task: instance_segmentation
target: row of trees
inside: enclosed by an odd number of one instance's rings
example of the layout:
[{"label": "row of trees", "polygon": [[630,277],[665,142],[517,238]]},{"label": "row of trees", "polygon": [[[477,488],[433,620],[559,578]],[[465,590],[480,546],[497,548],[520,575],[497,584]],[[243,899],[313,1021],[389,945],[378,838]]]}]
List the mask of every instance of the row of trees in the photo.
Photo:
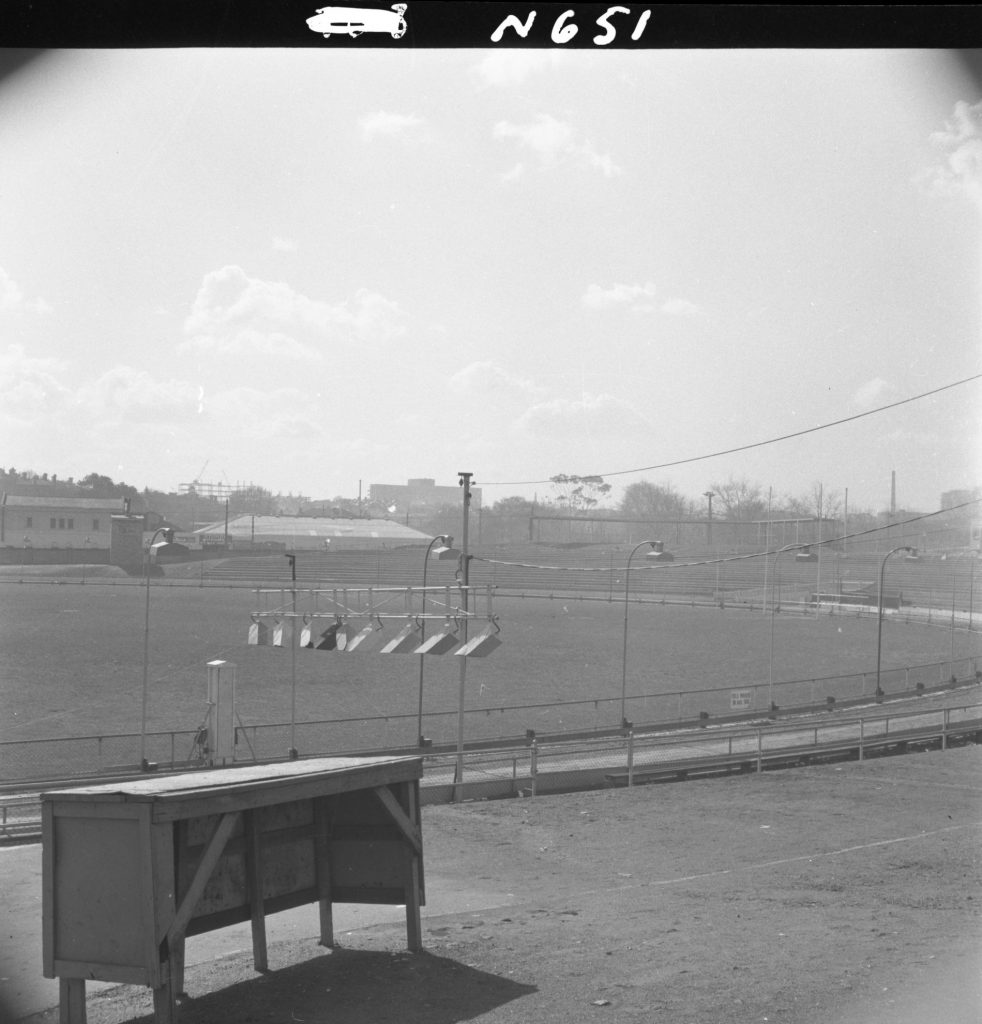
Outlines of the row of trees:
[{"label": "row of trees", "polygon": [[[602,477],[559,474],[551,478],[552,494],[545,498],[505,497],[492,504],[492,513],[530,516],[534,510],[553,510],[567,514],[584,514],[607,509],[635,519],[673,519],[705,517],[710,509],[707,492],[694,499],[684,496],[671,484],[642,480],[627,485],[615,505],[609,505],[613,486]],[[776,515],[798,518],[822,517],[830,520],[843,515],[843,495],[816,482],[806,494],[775,497],[757,483],[741,478],[711,482],[712,517],[732,521],[753,521]],[[277,495],[264,488],[252,485],[235,491],[229,499],[229,511],[259,514],[311,514],[360,517],[385,517],[391,511],[378,503],[338,496],[327,501],[310,502],[307,498]],[[48,493],[77,496],[142,498],[150,503],[175,496],[152,490],[138,491],[136,487],[95,472],[77,480],[11,469],[0,469],[0,488],[7,489],[16,485],[42,484]],[[208,503],[208,499],[190,494],[187,500]]]},{"label": "row of trees", "polygon": [[[708,490],[712,495],[713,517],[733,521],[749,521],[766,519],[769,508],[772,516],[779,513],[792,518],[836,518],[843,513],[843,499],[840,492],[825,489],[817,482],[807,493],[798,496],[786,495],[777,499],[759,484],[743,479],[731,479],[710,483]],[[613,486],[599,476],[580,476],[560,474],[551,478],[553,493],[549,499],[533,501],[519,497],[510,497],[499,500],[491,507],[494,512],[531,515],[533,508],[554,508],[568,514],[585,514],[604,508]],[[686,498],[671,484],[658,484],[643,480],[628,484],[613,509],[629,518],[658,520],[708,516],[709,500],[706,493],[695,499]]]}]

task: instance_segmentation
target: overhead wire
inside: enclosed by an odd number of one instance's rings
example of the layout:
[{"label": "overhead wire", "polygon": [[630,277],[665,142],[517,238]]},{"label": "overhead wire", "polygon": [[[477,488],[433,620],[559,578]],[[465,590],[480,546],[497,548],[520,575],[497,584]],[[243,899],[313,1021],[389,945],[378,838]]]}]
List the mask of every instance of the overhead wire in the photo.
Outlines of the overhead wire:
[{"label": "overhead wire", "polygon": [[[617,470],[600,473],[582,474],[591,477],[605,478],[664,469],[742,452],[804,436],[861,419],[929,397],[982,378],[980,373],[898,401],[833,421],[776,437],[706,454],[630,469]],[[526,486],[552,483],[553,479],[543,479],[516,481],[481,481],[481,487],[504,486]]]},{"label": "overhead wire", "polygon": [[[860,531],[831,537],[822,540],[797,543],[783,549],[824,547],[831,544],[865,537],[887,530],[892,530],[982,503],[982,497],[935,512],[921,514],[902,520]],[[723,564],[770,556],[782,549],[767,549],[767,550],[687,562],[660,562],[656,565],[643,565],[635,568],[663,569],[681,568]],[[626,567],[541,565],[532,563],[516,562],[471,555],[472,560],[494,565],[553,571],[599,572],[626,571]]]}]

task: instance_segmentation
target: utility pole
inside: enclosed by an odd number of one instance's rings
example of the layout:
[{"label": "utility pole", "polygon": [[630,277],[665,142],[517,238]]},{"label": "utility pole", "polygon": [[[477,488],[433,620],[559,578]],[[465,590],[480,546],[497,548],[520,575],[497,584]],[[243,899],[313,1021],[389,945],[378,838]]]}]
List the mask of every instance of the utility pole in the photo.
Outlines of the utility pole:
[{"label": "utility pole", "polygon": [[[469,571],[469,513],[471,497],[470,488],[473,472],[459,472],[459,485],[463,488],[462,495],[463,518],[462,531],[461,558],[462,626],[464,643],[466,644],[468,627]],[[467,657],[460,657],[460,669],[458,699],[457,745],[454,794],[454,802],[461,802],[463,797],[464,747],[464,730]]]},{"label": "utility pole", "polygon": [[708,499],[707,537],[707,544],[710,550],[712,550],[712,500],[714,496],[714,492],[708,491],[702,495]]}]

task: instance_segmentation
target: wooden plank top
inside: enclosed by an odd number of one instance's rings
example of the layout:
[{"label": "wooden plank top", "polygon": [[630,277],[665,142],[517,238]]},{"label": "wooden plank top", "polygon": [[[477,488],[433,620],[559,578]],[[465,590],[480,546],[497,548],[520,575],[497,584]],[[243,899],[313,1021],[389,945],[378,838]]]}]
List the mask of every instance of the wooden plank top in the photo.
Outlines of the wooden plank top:
[{"label": "wooden plank top", "polygon": [[154,820],[171,819],[190,815],[238,810],[317,795],[324,795],[419,779],[422,775],[422,757],[333,757],[216,769],[159,777],[148,776],[126,781],[44,792],[40,800],[58,804],[87,803],[154,804]]}]

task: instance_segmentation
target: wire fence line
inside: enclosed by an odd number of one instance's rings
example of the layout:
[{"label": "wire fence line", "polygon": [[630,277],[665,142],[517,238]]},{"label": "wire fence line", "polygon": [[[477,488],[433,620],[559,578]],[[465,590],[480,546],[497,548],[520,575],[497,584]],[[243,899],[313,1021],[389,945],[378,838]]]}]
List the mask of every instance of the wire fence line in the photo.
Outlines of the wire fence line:
[{"label": "wire fence line", "polygon": [[[381,715],[353,718],[237,725],[235,762],[282,759],[294,745],[302,756],[333,756],[396,751],[444,752],[460,746],[474,748],[535,736],[567,737],[621,731],[622,698],[607,695],[563,702],[533,703],[464,709],[463,736],[459,731],[459,708],[415,714]],[[627,720],[642,731],[768,714],[775,710],[828,708],[876,699],[877,673],[861,673],[769,683],[723,685],[712,688],[626,696],[624,704]],[[0,784],[124,771],[140,763],[141,736],[138,732],[0,742]],[[977,681],[981,677],[977,656],[883,670],[878,677],[883,698],[895,698]],[[163,768],[193,767],[208,763],[208,735],[201,730],[150,731],[146,736],[147,759]],[[420,734],[428,739],[424,747],[417,745]]]}]

